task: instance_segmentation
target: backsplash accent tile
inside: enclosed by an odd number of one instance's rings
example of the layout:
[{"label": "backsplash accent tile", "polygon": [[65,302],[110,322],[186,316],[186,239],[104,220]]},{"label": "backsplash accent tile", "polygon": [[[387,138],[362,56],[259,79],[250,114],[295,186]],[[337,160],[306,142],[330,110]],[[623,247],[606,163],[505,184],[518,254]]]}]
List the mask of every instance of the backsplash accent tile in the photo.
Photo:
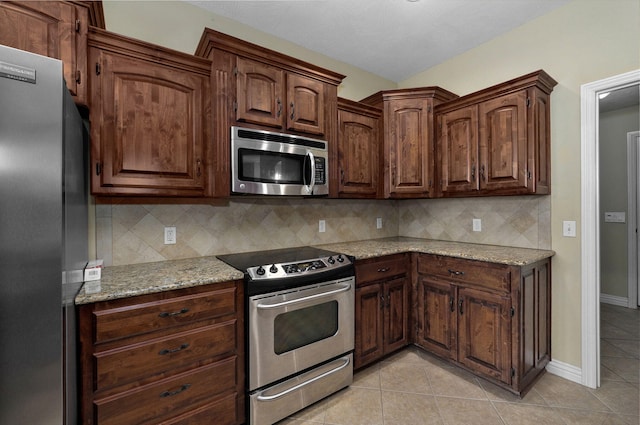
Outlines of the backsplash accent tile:
[{"label": "backsplash accent tile", "polygon": [[[408,200],[351,200],[284,198],[247,198],[230,200],[225,206],[199,205],[96,205],[96,254],[105,261],[105,265],[122,265],[241,252],[330,243],[336,243],[397,236],[417,237],[451,241],[501,245],[529,248],[550,249],[550,196],[522,196],[479,198]],[[177,244],[163,245],[164,226],[176,226]],[[472,232],[472,218],[482,218],[482,232]],[[321,218],[326,221],[326,233],[318,233],[318,222]],[[383,229],[376,229],[376,217],[383,217]]]}]

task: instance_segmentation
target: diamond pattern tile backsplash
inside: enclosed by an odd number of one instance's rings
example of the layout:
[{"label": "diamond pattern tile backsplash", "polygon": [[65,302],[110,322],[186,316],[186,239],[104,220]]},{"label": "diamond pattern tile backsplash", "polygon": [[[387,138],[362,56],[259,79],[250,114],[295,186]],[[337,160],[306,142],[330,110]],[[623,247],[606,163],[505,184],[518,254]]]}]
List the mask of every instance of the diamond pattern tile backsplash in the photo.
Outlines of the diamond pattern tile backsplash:
[{"label": "diamond pattern tile backsplash", "polygon": [[[498,197],[492,198],[412,200],[395,201],[387,200],[348,200],[283,198],[245,199],[231,200],[224,206],[202,205],[96,205],[96,250],[98,257],[104,259],[106,265],[121,265],[249,251],[400,236],[406,236],[545,249],[550,248],[550,208],[549,197]],[[164,245],[164,226],[176,226],[177,244]],[[472,218],[482,218],[482,232],[472,232]],[[325,220],[327,230],[323,233],[318,232],[318,220]],[[382,217],[383,229],[376,229],[376,217]]]}]

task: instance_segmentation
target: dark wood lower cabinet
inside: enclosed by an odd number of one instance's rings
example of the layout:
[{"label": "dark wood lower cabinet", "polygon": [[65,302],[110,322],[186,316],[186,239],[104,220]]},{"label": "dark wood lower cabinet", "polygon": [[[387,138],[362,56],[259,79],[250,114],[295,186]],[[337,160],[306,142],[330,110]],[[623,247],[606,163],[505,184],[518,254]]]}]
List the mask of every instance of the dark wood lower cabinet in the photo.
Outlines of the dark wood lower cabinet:
[{"label": "dark wood lower cabinet", "polygon": [[210,425],[238,425],[244,423],[244,391],[243,282],[236,281],[170,291],[79,306],[81,385],[81,418],[83,425],[178,425]]},{"label": "dark wood lower cabinet", "polygon": [[416,298],[415,344],[445,359],[461,366],[519,395],[526,391],[550,360],[550,289],[551,279],[549,258],[523,267],[497,264],[426,254],[417,254],[417,274],[413,293]]}]

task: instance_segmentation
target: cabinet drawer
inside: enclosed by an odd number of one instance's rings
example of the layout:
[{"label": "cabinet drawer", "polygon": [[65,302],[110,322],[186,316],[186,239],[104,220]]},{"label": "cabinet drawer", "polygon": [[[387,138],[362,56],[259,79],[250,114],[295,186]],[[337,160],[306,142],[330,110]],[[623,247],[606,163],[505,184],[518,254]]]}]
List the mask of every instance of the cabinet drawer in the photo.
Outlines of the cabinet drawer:
[{"label": "cabinet drawer", "polygon": [[228,388],[236,386],[236,363],[237,359],[235,357],[196,369],[192,371],[185,373],[109,397],[94,401],[97,423],[104,425],[146,425],[157,424],[167,419],[182,415],[207,402],[214,396]]},{"label": "cabinet drawer", "polygon": [[453,280],[500,291],[510,291],[511,287],[511,266],[486,262],[433,255],[421,254],[418,259],[418,273],[440,276],[448,280]]},{"label": "cabinet drawer", "polygon": [[237,311],[236,298],[236,289],[232,287],[209,292],[138,304],[117,306],[97,310],[93,312],[93,317],[95,329],[95,343],[100,343],[133,336],[191,322],[219,317],[229,314],[233,314]]},{"label": "cabinet drawer", "polygon": [[175,334],[169,337],[157,338],[141,343],[101,352],[94,355],[96,372],[95,390],[101,390],[132,383],[168,370],[178,369],[226,353],[233,353],[236,348],[236,320],[226,322]]},{"label": "cabinet drawer", "polygon": [[158,425],[212,425],[212,419],[215,418],[215,425],[234,425],[239,423],[243,423],[242,415],[238,410],[237,393],[232,393],[187,413],[178,417],[174,417]]},{"label": "cabinet drawer", "polygon": [[360,262],[356,262],[355,266],[356,276],[356,282],[359,284],[367,282],[375,281],[407,273],[408,269],[407,257],[404,253],[399,255],[394,255],[373,260],[365,260]]}]

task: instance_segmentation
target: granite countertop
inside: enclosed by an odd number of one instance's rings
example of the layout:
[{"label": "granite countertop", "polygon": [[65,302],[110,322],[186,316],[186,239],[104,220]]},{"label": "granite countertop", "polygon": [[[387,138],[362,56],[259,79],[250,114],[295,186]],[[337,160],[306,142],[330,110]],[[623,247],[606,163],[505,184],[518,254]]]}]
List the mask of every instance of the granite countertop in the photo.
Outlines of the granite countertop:
[{"label": "granite countertop", "polygon": [[[118,266],[105,267],[102,271],[101,280],[86,282],[74,301],[78,305],[148,294],[183,288],[243,279],[243,273],[212,256],[186,259]],[[380,239],[319,245],[316,247],[353,256],[359,260],[406,252],[416,252],[433,254],[519,266],[531,264],[554,255],[555,251],[443,241],[401,237]]]}]

